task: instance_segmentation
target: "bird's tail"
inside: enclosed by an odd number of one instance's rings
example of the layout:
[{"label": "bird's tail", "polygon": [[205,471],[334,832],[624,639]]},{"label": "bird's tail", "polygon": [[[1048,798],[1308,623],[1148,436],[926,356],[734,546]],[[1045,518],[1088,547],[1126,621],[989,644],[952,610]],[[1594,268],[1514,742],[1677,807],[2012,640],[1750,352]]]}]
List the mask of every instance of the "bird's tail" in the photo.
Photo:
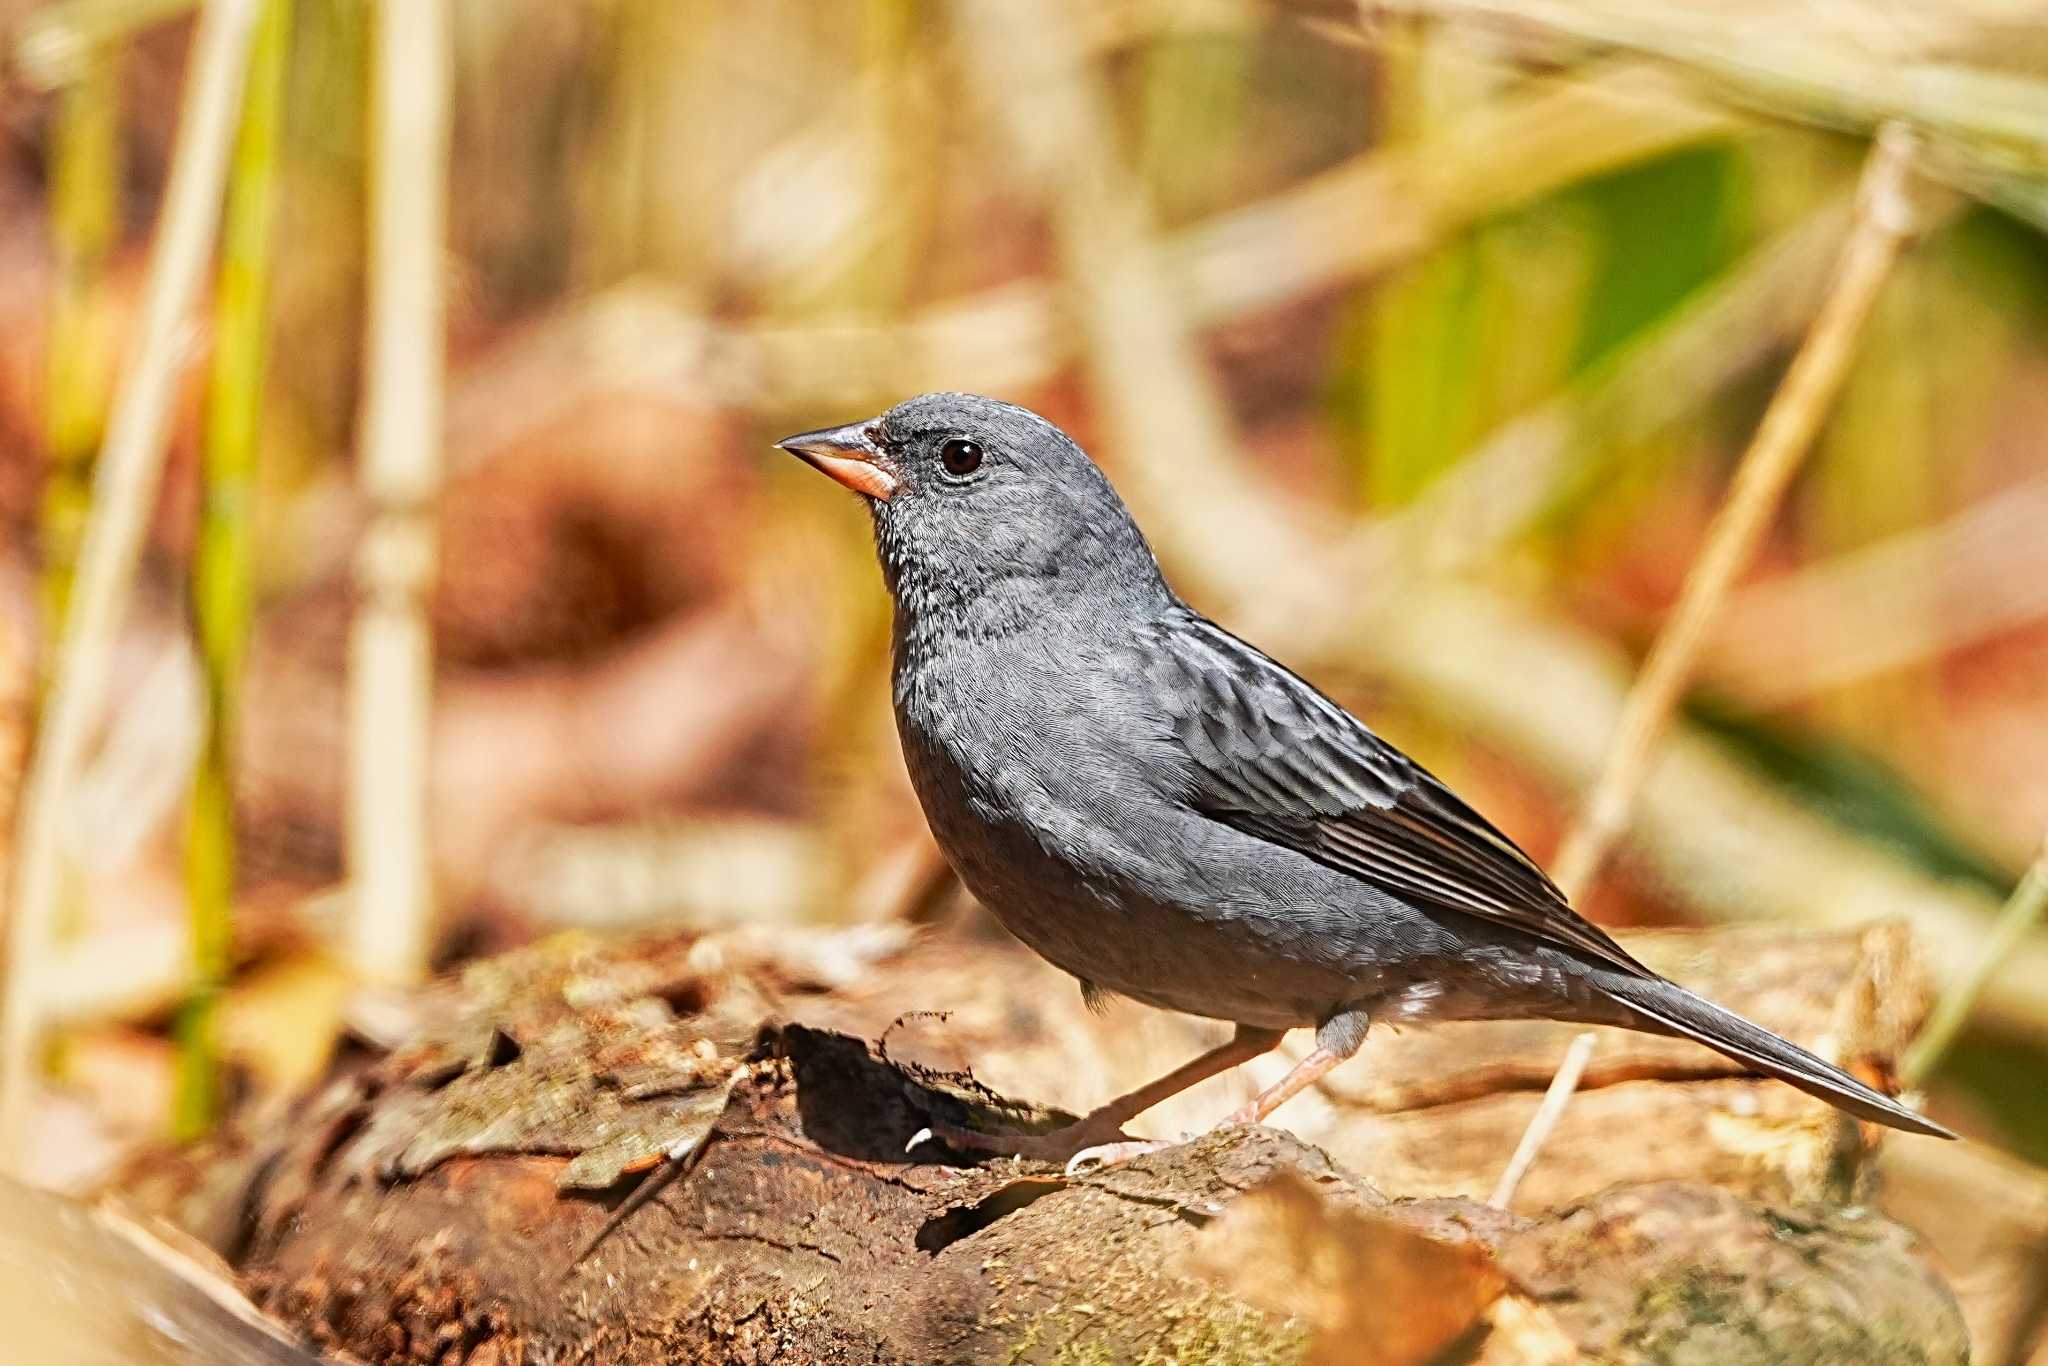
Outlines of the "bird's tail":
[{"label": "bird's tail", "polygon": [[1949,1138],[1958,1136],[1795,1044],[1665,979],[1602,974],[1597,983],[1600,990],[1640,1019],[1637,1026],[1697,1041],[1759,1072],[1778,1079],[1858,1117],[1912,1133]]}]

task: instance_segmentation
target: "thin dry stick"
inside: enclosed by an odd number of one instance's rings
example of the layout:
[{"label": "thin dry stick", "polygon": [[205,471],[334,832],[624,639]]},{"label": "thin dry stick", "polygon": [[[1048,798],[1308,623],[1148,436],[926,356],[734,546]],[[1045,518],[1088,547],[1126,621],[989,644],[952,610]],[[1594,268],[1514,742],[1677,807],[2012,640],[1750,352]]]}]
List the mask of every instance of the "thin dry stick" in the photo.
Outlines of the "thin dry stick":
[{"label": "thin dry stick", "polygon": [[1489,1203],[1498,1208],[1507,1208],[1520,1184],[1560,1119],[1584,1072],[1598,1041],[1598,1034],[1588,1031],[1574,1037],[1537,1110],[1526,1127],[1510,1160],[1489,1199]]},{"label": "thin dry stick", "polygon": [[427,970],[433,913],[427,795],[432,663],[426,605],[439,548],[432,504],[440,489],[444,354],[443,268],[450,62],[447,5],[439,0],[382,0],[377,11],[370,329],[360,481],[374,517],[360,548],[356,569],[360,599],[351,642],[349,849],[353,898],[349,947],[358,970],[375,981],[416,982]]},{"label": "thin dry stick", "polygon": [[66,848],[64,806],[105,691],[115,636],[157,488],[177,382],[190,338],[189,316],[210,259],[256,14],[256,0],[209,0],[201,18],[157,241],[152,252],[133,349],[120,387],[94,484],[93,510],[82,541],[78,575],[53,670],[44,728],[25,784],[14,912],[10,923],[4,1008],[0,1010],[0,1166],[18,1170],[37,1051],[38,1013],[35,989],[57,903]]},{"label": "thin dry stick", "polygon": [[1862,176],[1855,224],[1821,309],[1777,391],[1737,469],[1729,493],[1628,698],[1602,772],[1580,820],[1567,838],[1556,864],[1556,881],[1575,898],[1589,887],[1631,813],[1658,740],[1695,669],[1702,644],[1735,579],[1750,562],[1761,537],[1840,388],[1865,321],[1914,223],[1906,188],[1912,155],[1912,136],[1899,125],[1888,125],[1879,135]]},{"label": "thin dry stick", "polygon": [[1970,969],[1953,981],[1940,997],[1926,1025],[1903,1058],[1899,1074],[1906,1087],[1917,1085],[1933,1072],[1967,1022],[1981,994],[1999,967],[2007,963],[2048,911],[2048,839],[2000,913]]}]

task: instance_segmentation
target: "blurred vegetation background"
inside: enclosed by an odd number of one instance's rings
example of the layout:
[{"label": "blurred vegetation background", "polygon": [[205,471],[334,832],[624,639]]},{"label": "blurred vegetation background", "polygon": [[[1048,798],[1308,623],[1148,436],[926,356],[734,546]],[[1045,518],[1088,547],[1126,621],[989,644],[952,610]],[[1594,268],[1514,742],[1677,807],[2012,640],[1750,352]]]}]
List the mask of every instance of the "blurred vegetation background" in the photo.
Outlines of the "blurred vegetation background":
[{"label": "blurred vegetation background", "polygon": [[[886,604],[859,511],[767,443],[938,387],[989,391],[1045,411],[1103,460],[1194,601],[1286,655],[1549,859],[1597,774],[1631,672],[1665,619],[1851,229],[1859,170],[1882,123],[1914,133],[1910,231],[1859,334],[1840,394],[1723,610],[1616,856],[1582,903],[1606,924],[1908,917],[1948,984],[1964,980],[2048,821],[2048,13],[2018,0],[1620,3],[941,0],[455,0],[395,96],[445,89],[448,137],[391,178],[376,82],[396,73],[370,0],[250,3],[217,266],[177,342],[167,450],[86,760],[57,799],[61,874],[49,938],[11,963],[10,991],[34,998],[36,1089],[20,1170],[83,1185],[139,1139],[203,1128],[219,1094],[286,1089],[319,1073],[357,980],[444,965],[563,926],[788,925],[928,914],[946,892],[902,773],[886,702]],[[195,48],[192,5],[171,0],[6,3],[0,215],[0,658],[11,703],[7,764],[24,772],[93,503],[93,466],[135,345]],[[2020,929],[1925,1086],[1938,1116],[2033,1163],[2048,1163],[2048,939]],[[397,905],[398,940],[364,938],[349,835],[349,756],[421,744],[431,896]],[[347,704],[352,614],[387,595],[397,626],[421,593],[437,671],[420,732]],[[445,197],[446,227],[389,308],[370,309],[380,221]],[[373,369],[410,396],[394,438],[446,472],[366,480]],[[376,558],[424,526],[424,562]]]}]

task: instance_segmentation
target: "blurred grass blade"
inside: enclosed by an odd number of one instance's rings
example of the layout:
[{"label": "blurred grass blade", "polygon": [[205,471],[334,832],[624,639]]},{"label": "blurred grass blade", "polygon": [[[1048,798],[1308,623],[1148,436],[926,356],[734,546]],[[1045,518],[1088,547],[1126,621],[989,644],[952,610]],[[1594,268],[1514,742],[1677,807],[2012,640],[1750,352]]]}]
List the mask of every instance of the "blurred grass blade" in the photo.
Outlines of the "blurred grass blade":
[{"label": "blurred grass blade", "polygon": [[[1300,539],[1271,504],[1232,496],[1239,482],[1232,420],[1192,332],[1193,320],[1165,270],[1146,194],[1124,159],[1105,84],[1085,62],[1071,0],[957,0],[966,53],[1020,161],[1048,201],[1064,272],[1073,282],[1092,384],[1103,409],[1112,450],[1132,477],[1133,498],[1156,523],[1172,523],[1177,535],[1232,550],[1184,566],[1224,597],[1240,592],[1229,565],[1262,564],[1268,573],[1303,564]],[[1034,75],[1020,85],[1002,74],[1022,68]]]},{"label": "blurred grass blade", "polygon": [[[1728,15],[1678,6],[1647,6],[1595,0],[1375,0],[1376,8],[1444,15],[1511,26],[1533,26],[1554,36],[1665,60],[1712,81],[1731,99],[1765,114],[1867,135],[1886,123],[1902,123],[1981,173],[2033,176],[2048,171],[2048,79],[1944,61],[1934,49],[1901,52],[1843,43],[1839,34],[1822,28],[1802,29],[1799,8],[1751,10],[1748,23],[1731,22]],[[1951,18],[1949,42],[1966,46],[1974,24],[1972,13],[1960,7]]]},{"label": "blurred grass blade", "polygon": [[69,82],[92,79],[92,70],[103,52],[143,28],[193,9],[197,0],[60,0],[40,7],[24,19],[15,46],[16,64],[29,85],[47,90]]},{"label": "blurred grass blade", "polygon": [[1575,187],[1565,195],[1570,205],[1587,209],[1600,252],[1572,362],[1573,373],[1584,373],[1665,317],[1735,260],[1744,235],[1744,150],[1724,143],[1684,148]]},{"label": "blurred grass blade", "polygon": [[[1979,888],[1991,895],[2001,895],[2013,882],[2011,867],[1952,825],[1935,804],[1900,769],[1825,730],[1755,713],[1713,687],[1701,686],[1686,699],[1683,714],[1688,724],[1809,808],[1934,877]],[[1724,624],[1736,617],[1733,602]]]},{"label": "blurred grass blade", "polygon": [[0,1167],[18,1168],[35,1077],[39,1028],[37,985],[60,889],[68,799],[108,682],[115,638],[157,490],[190,315],[210,258],[256,14],[254,0],[208,0],[195,39],[180,124],[138,322],[95,479],[93,509],[81,547],[78,577],[53,671],[45,718],[23,793],[4,1003],[0,1008]]},{"label": "blurred grass blade", "polygon": [[177,1021],[178,1081],[172,1128],[180,1137],[193,1138],[210,1128],[219,1103],[216,1013],[229,968],[236,865],[234,811],[235,732],[253,592],[250,548],[263,388],[278,147],[292,0],[264,0],[251,55],[223,225],[223,248],[202,460],[202,495],[191,588],[203,688],[203,741],[192,794],[186,868],[194,960],[193,982]]},{"label": "blurred grass blade", "polygon": [[[1610,352],[1567,392],[1508,422],[1436,480],[1401,514],[1373,521],[1352,534],[1342,552],[1345,581],[1397,585],[1404,568],[1453,575],[1482,562],[1535,525],[1548,509],[1565,499],[1582,497],[1582,486],[1599,472],[1573,454],[1589,446],[1613,448],[1645,440],[1703,408],[1715,392],[1760,363],[1788,335],[1807,325],[1818,305],[1824,274],[1849,229],[1851,197],[1844,193],[1764,244],[1626,345]],[[1284,610],[1275,610],[1267,629],[1287,629]]]}]

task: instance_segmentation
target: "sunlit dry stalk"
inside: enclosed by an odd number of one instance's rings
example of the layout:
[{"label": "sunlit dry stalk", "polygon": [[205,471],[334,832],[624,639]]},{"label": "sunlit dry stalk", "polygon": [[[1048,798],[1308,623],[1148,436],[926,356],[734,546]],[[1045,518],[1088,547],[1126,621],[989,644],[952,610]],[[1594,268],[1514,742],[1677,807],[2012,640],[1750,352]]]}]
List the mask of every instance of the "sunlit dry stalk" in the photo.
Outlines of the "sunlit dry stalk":
[{"label": "sunlit dry stalk", "polygon": [[375,981],[414,982],[427,970],[434,912],[427,805],[432,656],[427,607],[439,547],[433,504],[441,485],[444,336],[443,263],[451,69],[448,6],[441,0],[380,0],[376,13],[368,351],[359,483],[374,514],[357,555],[359,598],[350,651],[348,844],[352,898],[349,945],[357,970]]},{"label": "sunlit dry stalk", "polygon": [[256,14],[255,0],[209,0],[201,15],[169,178],[129,360],[122,376],[94,484],[94,504],[81,547],[78,574],[51,677],[47,709],[23,796],[15,894],[9,927],[4,1006],[0,1006],[0,1166],[18,1170],[37,1057],[39,966],[48,950],[67,836],[66,803],[106,690],[114,641],[157,489],[176,386],[190,333],[190,314],[210,258]]},{"label": "sunlit dry stalk", "polygon": [[1913,149],[1910,135],[1895,125],[1883,130],[1871,151],[1859,191],[1855,224],[1821,309],[1763,417],[1671,613],[1649,653],[1622,713],[1602,774],[1558,856],[1554,873],[1561,888],[1574,898],[1586,891],[1628,819],[1657,741],[1693,675],[1700,648],[1733,583],[1747,565],[1842,384],[1863,325],[1915,221],[1907,190]]},{"label": "sunlit dry stalk", "polygon": [[292,0],[264,0],[250,62],[226,208],[202,462],[202,495],[192,571],[192,595],[202,681],[203,737],[191,798],[186,866],[194,977],[177,1021],[178,1073],[173,1128],[182,1137],[195,1137],[210,1127],[219,1102],[215,1006],[229,971],[236,860],[233,787],[236,730],[253,592],[250,562],[259,423],[264,383],[268,287],[279,132]]},{"label": "sunlit dry stalk", "polygon": [[1963,1029],[1995,973],[2010,960],[2048,915],[2048,840],[2042,848],[1994,922],[1968,971],[1948,983],[1924,1027],[1900,1063],[1901,1082],[1910,1087],[1923,1081],[1934,1071]]}]

